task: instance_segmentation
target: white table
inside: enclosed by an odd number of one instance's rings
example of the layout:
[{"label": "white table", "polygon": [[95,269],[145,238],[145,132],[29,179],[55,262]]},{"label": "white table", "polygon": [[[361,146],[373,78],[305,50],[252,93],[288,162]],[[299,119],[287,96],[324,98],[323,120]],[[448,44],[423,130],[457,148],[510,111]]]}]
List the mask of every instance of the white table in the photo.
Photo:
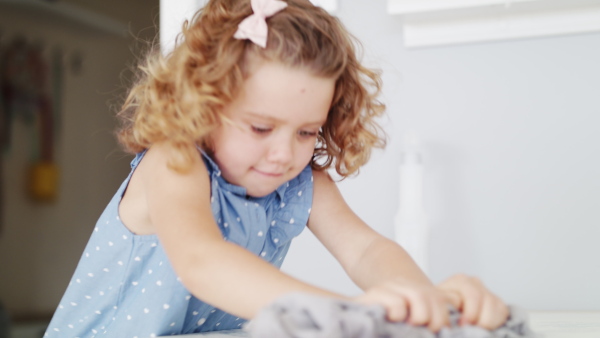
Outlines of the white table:
[{"label": "white table", "polygon": [[571,311],[529,311],[530,323],[530,327],[536,332],[544,334],[544,338],[600,338],[600,311],[579,312]]},{"label": "white table", "polygon": [[[543,335],[543,338],[600,338],[600,311],[579,312],[571,311],[529,311],[529,324],[533,331]],[[39,333],[43,331],[47,325],[46,321],[41,323],[24,325],[14,325],[11,338],[22,338],[39,337]],[[224,332],[186,335],[180,336],[187,338],[219,338],[246,337],[241,330],[237,330],[228,333]]]},{"label": "white table", "polygon": [[[600,338],[600,311],[581,312],[567,311],[529,311],[529,324],[533,331],[542,335],[542,338]],[[235,330],[230,332],[210,333],[189,335],[185,335],[186,338],[206,338],[247,337],[240,330]]]}]

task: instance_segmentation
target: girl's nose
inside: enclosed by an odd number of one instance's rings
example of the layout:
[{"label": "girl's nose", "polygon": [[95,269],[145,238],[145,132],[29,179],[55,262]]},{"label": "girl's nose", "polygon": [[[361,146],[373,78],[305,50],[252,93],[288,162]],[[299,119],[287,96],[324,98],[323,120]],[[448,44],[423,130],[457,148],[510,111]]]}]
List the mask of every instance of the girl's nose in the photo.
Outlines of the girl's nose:
[{"label": "girl's nose", "polygon": [[288,164],[292,161],[293,157],[293,141],[291,137],[280,137],[272,140],[270,145],[268,154],[267,155],[267,159],[271,162],[284,165]]}]

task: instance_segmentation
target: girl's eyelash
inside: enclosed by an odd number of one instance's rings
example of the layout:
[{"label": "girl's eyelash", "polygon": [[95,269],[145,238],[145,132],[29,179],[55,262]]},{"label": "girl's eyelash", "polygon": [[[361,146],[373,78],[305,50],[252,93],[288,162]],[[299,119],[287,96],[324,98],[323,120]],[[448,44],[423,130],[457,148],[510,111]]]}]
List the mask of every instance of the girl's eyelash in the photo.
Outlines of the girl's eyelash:
[{"label": "girl's eyelash", "polygon": [[[269,127],[265,127],[252,125],[251,126],[252,131],[258,134],[264,134],[268,133],[273,129]],[[298,134],[302,137],[313,137],[317,136],[318,132],[308,131],[299,131]]]},{"label": "girl's eyelash", "polygon": [[302,136],[311,137],[317,136],[317,132],[307,131],[301,131],[298,133]]},{"label": "girl's eyelash", "polygon": [[266,133],[270,131],[271,129],[267,127],[251,126],[252,131],[253,131],[260,134]]}]

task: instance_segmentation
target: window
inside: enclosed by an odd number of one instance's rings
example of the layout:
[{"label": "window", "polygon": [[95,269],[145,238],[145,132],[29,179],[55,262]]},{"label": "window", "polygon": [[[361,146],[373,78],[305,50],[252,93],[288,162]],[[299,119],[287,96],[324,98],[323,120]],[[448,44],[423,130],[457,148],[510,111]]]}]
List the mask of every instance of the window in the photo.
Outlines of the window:
[{"label": "window", "polygon": [[422,47],[438,45],[487,41],[592,32],[600,30],[600,0],[388,0],[388,13],[400,16],[403,22],[404,43],[408,47]]}]

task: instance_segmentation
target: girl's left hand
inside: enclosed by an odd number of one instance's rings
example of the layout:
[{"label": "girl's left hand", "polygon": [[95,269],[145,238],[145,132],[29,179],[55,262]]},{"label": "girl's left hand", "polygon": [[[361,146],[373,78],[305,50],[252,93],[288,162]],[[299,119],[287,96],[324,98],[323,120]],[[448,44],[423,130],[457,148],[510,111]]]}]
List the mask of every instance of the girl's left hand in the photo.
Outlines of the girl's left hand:
[{"label": "girl's left hand", "polygon": [[489,330],[495,329],[502,325],[507,319],[509,314],[509,310],[506,304],[498,297],[485,287],[479,279],[461,274],[452,277],[437,286],[437,288],[445,294],[447,301],[461,312],[460,325],[469,324],[476,325]]}]

